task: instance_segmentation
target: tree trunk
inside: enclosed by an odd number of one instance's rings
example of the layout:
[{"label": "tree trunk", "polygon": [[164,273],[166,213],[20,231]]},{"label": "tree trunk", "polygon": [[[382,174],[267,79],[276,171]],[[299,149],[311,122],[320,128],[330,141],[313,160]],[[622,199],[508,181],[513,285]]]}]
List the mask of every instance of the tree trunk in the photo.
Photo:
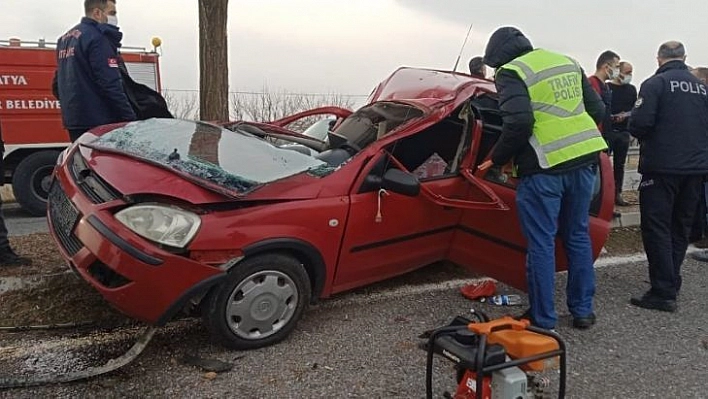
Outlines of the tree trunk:
[{"label": "tree trunk", "polygon": [[208,121],[225,121],[229,119],[228,102],[228,51],[227,26],[228,0],[199,0],[199,28],[200,66],[200,119]]}]

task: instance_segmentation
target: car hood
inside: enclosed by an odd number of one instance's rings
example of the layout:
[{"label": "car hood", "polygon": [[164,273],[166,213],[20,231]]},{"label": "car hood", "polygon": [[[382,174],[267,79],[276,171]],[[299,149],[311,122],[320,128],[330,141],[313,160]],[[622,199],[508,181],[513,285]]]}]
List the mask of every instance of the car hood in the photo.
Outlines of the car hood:
[{"label": "car hood", "polygon": [[174,119],[151,119],[129,123],[98,135],[93,139],[80,143],[95,150],[124,155],[170,171],[189,181],[232,198],[240,198],[267,184],[301,174],[324,176],[335,170],[325,163],[314,158],[291,150],[277,148],[266,141],[238,129],[232,131],[209,123]]}]

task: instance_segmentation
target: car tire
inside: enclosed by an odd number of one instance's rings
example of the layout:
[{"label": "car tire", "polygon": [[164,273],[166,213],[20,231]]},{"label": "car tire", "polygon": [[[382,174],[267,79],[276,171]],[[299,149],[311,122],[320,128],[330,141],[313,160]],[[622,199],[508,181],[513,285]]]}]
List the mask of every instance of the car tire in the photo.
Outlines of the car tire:
[{"label": "car tire", "polygon": [[300,261],[286,254],[272,253],[248,258],[233,267],[229,272],[227,279],[212,290],[202,303],[202,319],[213,340],[226,347],[239,350],[250,349],[266,346],[279,342],[288,336],[296,326],[310,300],[311,294],[311,284],[308,276]]},{"label": "car tire", "polygon": [[23,209],[34,216],[42,216],[46,214],[47,200],[52,171],[55,167],[60,151],[42,151],[34,153],[26,157],[18,164],[13,173],[12,184],[14,197]]}]

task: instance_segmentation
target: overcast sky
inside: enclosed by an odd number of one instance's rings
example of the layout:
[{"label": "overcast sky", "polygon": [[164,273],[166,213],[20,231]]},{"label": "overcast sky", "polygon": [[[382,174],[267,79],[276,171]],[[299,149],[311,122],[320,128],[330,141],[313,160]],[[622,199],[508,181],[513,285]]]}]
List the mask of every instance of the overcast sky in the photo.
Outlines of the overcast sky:
[{"label": "overcast sky", "polygon": [[[266,85],[271,89],[296,92],[365,95],[381,80],[400,65],[448,69],[453,67],[469,25],[473,22],[473,32],[463,54],[458,70],[466,70],[468,58],[481,54],[491,33],[500,26],[511,25],[518,27],[531,39],[534,46],[567,53],[579,60],[588,73],[593,73],[596,56],[605,49],[612,49],[634,64],[636,85],[656,70],[655,54],[660,43],[669,40],[680,40],[686,45],[689,65],[708,66],[708,0],[683,0],[671,3],[665,0],[585,1],[524,0],[520,1],[428,0],[250,0],[231,0],[229,9],[230,91],[259,91]],[[197,0],[118,0],[119,27],[124,33],[124,46],[148,46],[153,35],[163,39],[162,75],[164,89],[198,89],[198,15]],[[0,40],[15,37],[27,40],[47,39],[51,41],[78,22],[83,12],[83,0],[1,0],[0,5]]]}]

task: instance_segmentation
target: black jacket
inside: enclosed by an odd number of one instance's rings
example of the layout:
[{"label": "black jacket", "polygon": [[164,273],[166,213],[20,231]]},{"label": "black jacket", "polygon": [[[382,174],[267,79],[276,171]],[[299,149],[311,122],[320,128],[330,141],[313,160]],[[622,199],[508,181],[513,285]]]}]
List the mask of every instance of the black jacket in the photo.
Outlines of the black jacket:
[{"label": "black jacket", "polygon": [[[495,79],[496,86],[499,97],[499,105],[503,120],[502,134],[492,153],[492,160],[495,165],[503,165],[507,163],[513,158],[521,176],[537,173],[559,173],[597,162],[597,154],[590,154],[555,166],[545,170],[540,167],[537,156],[529,143],[535,121],[528,90],[525,84],[516,73],[502,69],[496,74]],[[509,62],[533,50],[531,43],[521,32],[514,28],[503,28],[496,31],[492,36],[486,48],[484,58],[485,64],[496,69]],[[604,115],[605,107],[600,98],[591,87],[583,71],[580,71],[582,78],[583,96],[586,110],[596,122],[600,121]]]},{"label": "black jacket", "polygon": [[110,123],[135,120],[136,116],[123,89],[115,43],[119,43],[122,35],[115,27],[105,24],[100,24],[89,18],[83,17],[80,23],[58,39],[57,50],[57,94],[60,101],[64,126],[68,129],[83,129],[87,130],[96,126]]},{"label": "black jacket", "polygon": [[686,175],[699,175],[708,174],[708,89],[700,80],[689,72],[684,62],[676,60],[666,63],[657,70],[656,74],[642,83],[637,101],[631,115],[629,127],[630,133],[640,141],[640,151],[639,172]]},{"label": "black jacket", "polygon": [[125,64],[121,58],[120,63],[120,70],[122,78],[124,90],[135,113],[138,120],[143,120],[151,118],[174,118],[168,108],[165,98],[159,93],[147,86],[137,82],[132,79]]}]

